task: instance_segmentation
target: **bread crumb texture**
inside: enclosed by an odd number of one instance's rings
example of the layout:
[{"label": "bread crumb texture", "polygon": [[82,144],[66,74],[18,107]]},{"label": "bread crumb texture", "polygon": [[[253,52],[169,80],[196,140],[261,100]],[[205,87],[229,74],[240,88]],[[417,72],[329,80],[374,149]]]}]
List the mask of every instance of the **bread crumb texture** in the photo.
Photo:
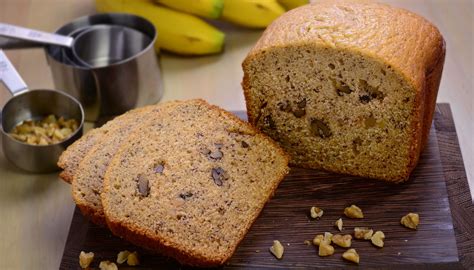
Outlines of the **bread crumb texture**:
[{"label": "bread crumb texture", "polygon": [[107,222],[112,232],[127,239],[133,243],[160,251],[186,264],[202,266],[220,265],[229,259],[267,201],[273,194],[279,183],[288,172],[288,158],[280,147],[247,123],[224,111],[201,100],[190,100],[168,109],[164,110],[140,130],[131,135],[122,145],[108,166],[104,180],[104,189],[101,197]]}]

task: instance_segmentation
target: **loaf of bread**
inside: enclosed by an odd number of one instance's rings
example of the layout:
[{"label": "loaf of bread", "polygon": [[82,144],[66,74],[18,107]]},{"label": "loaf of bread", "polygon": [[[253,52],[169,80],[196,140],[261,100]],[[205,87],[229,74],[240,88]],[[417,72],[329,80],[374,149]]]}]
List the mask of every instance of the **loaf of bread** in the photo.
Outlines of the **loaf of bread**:
[{"label": "loaf of bread", "polygon": [[118,149],[125,141],[132,132],[140,132],[146,128],[150,119],[159,119],[159,115],[160,111],[167,107],[172,106],[179,102],[168,102],[162,105],[152,105],[139,110],[132,113],[128,113],[126,117],[121,117],[107,125],[107,134],[96,140],[95,146],[91,148],[81,161],[76,171],[73,176],[72,187],[72,193],[74,201],[84,215],[88,217],[95,223],[101,225],[106,224],[100,196],[102,189],[104,175],[110,161]]},{"label": "loaf of bread", "polygon": [[425,19],[411,12],[383,4],[363,2],[330,1],[303,6],[287,12],[271,24],[243,62],[243,86],[249,121],[278,142],[290,155],[290,163],[300,167],[319,168],[335,172],[397,182],[406,181],[417,163],[422,149],[428,138],[445,56],[445,43],[438,29]]},{"label": "loaf of bread", "polygon": [[92,130],[88,132],[82,137],[67,148],[60,156],[57,164],[62,170],[59,177],[65,181],[71,183],[79,165],[82,160],[87,154],[102,138],[107,135],[110,130],[122,126],[124,122],[128,122],[131,118],[135,119],[137,115],[145,114],[152,109],[152,106],[145,107],[132,110],[109,121],[101,127]]},{"label": "loaf of bread", "polygon": [[107,224],[113,233],[137,245],[145,247],[175,258],[182,263],[197,266],[212,266],[221,265],[230,258],[252,224],[283,178],[288,172],[288,157],[273,141],[233,115],[217,107],[212,106],[201,100],[190,100],[162,110],[157,114],[153,114],[152,119],[132,133],[122,144],[107,167],[101,197]]}]

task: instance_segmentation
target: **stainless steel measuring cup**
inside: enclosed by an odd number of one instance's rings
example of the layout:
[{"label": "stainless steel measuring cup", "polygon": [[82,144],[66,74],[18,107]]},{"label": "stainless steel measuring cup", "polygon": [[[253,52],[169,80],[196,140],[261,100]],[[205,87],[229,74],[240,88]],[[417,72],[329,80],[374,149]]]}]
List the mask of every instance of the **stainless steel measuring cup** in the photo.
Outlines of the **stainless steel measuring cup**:
[{"label": "stainless steel measuring cup", "polygon": [[[7,88],[12,93],[13,97],[7,101],[1,112],[1,123],[2,143],[4,155],[11,163],[24,170],[31,172],[42,173],[55,171],[59,169],[56,164],[60,155],[69,145],[82,136],[84,117],[84,113],[81,104],[73,97],[63,92],[59,91],[46,89],[28,90],[28,88],[4,53],[0,49],[0,80]],[[46,117],[51,114],[77,120],[80,124],[71,136],[60,142],[55,144],[45,145],[31,145],[15,139],[8,134],[14,127],[26,120],[35,120]]]},{"label": "stainless steel measuring cup", "polygon": [[[147,20],[141,17],[129,14],[111,13],[106,13],[82,17],[59,28],[55,33],[60,35],[77,37],[84,35],[84,40],[94,37],[93,31],[89,31],[92,27],[115,26],[101,31],[101,42],[89,52],[95,57],[99,55],[103,56],[103,60],[91,62],[86,59],[85,63],[102,63],[97,67],[87,67],[69,62],[64,56],[66,51],[59,45],[49,45],[45,46],[46,57],[51,69],[56,89],[62,89],[78,99],[85,108],[86,120],[93,121],[123,113],[133,108],[155,103],[159,101],[163,93],[163,89],[159,65],[153,48],[157,35],[155,27]],[[17,48],[26,45],[25,41],[7,42],[0,38],[0,48]],[[141,48],[140,52],[120,61],[111,60],[119,53],[130,55],[127,51],[135,48]],[[128,31],[126,36],[118,34],[113,27],[121,27],[131,29],[135,31]],[[136,38],[137,32],[143,34],[143,38]],[[120,47],[122,50],[113,50]],[[31,47],[33,43],[26,44]],[[115,44],[114,48],[109,45]]]}]

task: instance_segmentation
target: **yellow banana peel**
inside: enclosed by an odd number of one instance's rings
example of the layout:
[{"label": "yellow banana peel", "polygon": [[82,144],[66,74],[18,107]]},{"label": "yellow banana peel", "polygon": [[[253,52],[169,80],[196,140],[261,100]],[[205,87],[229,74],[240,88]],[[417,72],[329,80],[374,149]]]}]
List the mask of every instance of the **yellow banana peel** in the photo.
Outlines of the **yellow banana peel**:
[{"label": "yellow banana peel", "polygon": [[277,0],[224,0],[224,7],[222,15],[223,19],[242,26],[253,28],[265,28],[274,20],[284,13],[285,9],[279,4]]},{"label": "yellow banana peel", "polygon": [[220,17],[223,9],[224,4],[224,0],[155,0],[155,2],[182,12],[188,13],[211,19],[215,19]]},{"label": "yellow banana peel", "polygon": [[158,36],[155,46],[156,49],[161,48],[165,50],[179,54],[188,55],[201,55],[218,53],[222,51],[224,46],[225,34],[201,19],[189,14],[182,13],[156,4],[151,0],[96,0],[96,9],[100,12],[122,12],[129,13],[144,17],[153,23],[157,30]]},{"label": "yellow banana peel", "polygon": [[309,0],[278,0],[278,1],[286,10],[290,10],[309,3]]}]

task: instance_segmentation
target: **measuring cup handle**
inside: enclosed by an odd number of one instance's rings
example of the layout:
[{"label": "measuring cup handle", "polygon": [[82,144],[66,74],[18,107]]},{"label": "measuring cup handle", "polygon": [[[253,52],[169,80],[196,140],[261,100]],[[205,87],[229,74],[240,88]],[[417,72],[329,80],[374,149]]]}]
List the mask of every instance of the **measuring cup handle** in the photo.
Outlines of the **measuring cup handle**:
[{"label": "measuring cup handle", "polygon": [[0,23],[0,36],[8,38],[14,40],[6,40],[3,38],[0,43],[1,48],[12,48],[31,47],[45,45],[57,45],[66,47],[70,48],[73,43],[73,38],[68,36],[64,36],[56,34],[40,31],[22,27],[17,26],[4,23]]},{"label": "measuring cup handle", "polygon": [[27,86],[21,77],[7,57],[1,49],[0,52],[0,81],[3,82],[12,95],[15,95],[19,93],[27,90]]}]

